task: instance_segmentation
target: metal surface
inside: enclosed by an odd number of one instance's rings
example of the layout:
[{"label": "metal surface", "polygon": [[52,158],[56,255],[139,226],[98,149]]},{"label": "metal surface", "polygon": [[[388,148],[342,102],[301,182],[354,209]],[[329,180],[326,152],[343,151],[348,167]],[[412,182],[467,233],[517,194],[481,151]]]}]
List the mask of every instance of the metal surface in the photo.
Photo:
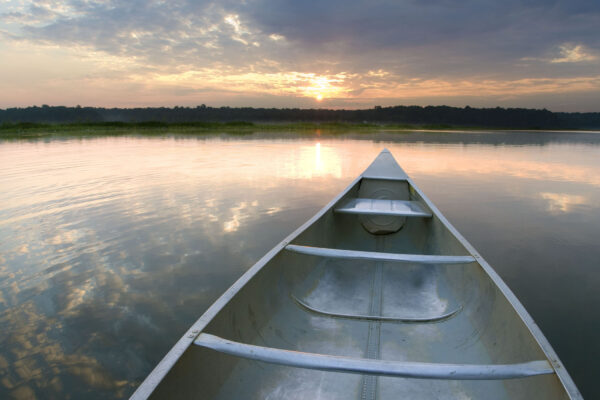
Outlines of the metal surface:
[{"label": "metal surface", "polygon": [[[580,394],[549,344],[526,311],[494,271],[449,223],[395,162],[389,151],[383,151],[370,167],[325,207],[256,263],[195,322],[136,391],[132,398],[292,399],[318,398],[335,399],[465,399],[581,399]],[[416,202],[432,213],[432,218],[412,218],[382,215],[369,216],[334,212],[332,208],[358,198],[380,198]],[[506,379],[515,369],[545,374],[521,379]],[[458,379],[456,374],[448,375],[457,368],[462,377],[497,375],[493,378]],[[236,357],[220,352],[233,346],[241,353]],[[445,262],[457,262],[450,268]],[[190,346],[196,337],[198,346]]]},{"label": "metal surface", "polygon": [[360,181],[361,177],[359,176],[343,191],[339,194],[314,216],[278,244],[258,261],[212,304],[206,312],[199,318],[162,359],[141,384],[132,395],[129,399],[136,400],[147,399],[156,392],[159,385],[180,359],[192,343],[197,334],[191,333],[194,331],[202,331],[222,310],[230,301],[255,275],[261,271],[266,264],[290,242],[297,237],[324,215],[354,186]]},{"label": "metal surface", "polygon": [[[370,315],[382,315],[383,291],[383,262],[377,261],[373,270],[370,288],[370,292],[369,311]],[[366,358],[375,360],[380,358],[381,334],[381,327],[382,319],[376,320],[369,320],[367,342],[365,356]],[[361,396],[361,400],[376,400],[377,396],[378,380],[378,376],[369,374],[363,377]],[[376,250],[382,250],[384,246],[384,236],[379,236],[376,240]]]},{"label": "metal surface", "polygon": [[330,317],[341,318],[375,321],[393,322],[416,323],[438,322],[450,318],[459,312],[462,308],[461,306],[439,315],[418,317],[416,316],[388,316],[380,315],[374,312],[373,314],[357,314],[334,312],[327,311],[319,309],[308,304],[294,296],[292,297],[299,305],[312,312]]},{"label": "metal surface", "polygon": [[389,180],[408,180],[408,176],[402,168],[398,165],[390,152],[385,148],[378,156],[376,160],[363,172],[361,176],[368,179]]},{"label": "metal surface", "polygon": [[[371,199],[376,201],[406,201],[410,200],[409,187],[405,176],[399,166],[397,172],[389,171],[385,178],[390,178],[393,176],[402,176],[402,180],[394,179],[365,179],[361,180],[358,190],[357,198],[362,199]],[[407,216],[399,216],[375,214],[359,214],[358,219],[363,227],[369,232],[373,234],[380,235],[390,234],[399,231],[405,224],[407,220]],[[379,168],[374,163],[367,169],[371,169],[373,174]]]},{"label": "metal surface", "polygon": [[412,362],[398,362],[325,355],[321,354],[311,354],[239,343],[221,338],[207,333],[201,333],[193,344],[232,355],[275,364],[319,370],[388,376],[428,379],[479,380],[506,379],[520,378],[554,373],[553,369],[546,360],[531,361],[517,364],[481,365],[451,364],[439,364]]},{"label": "metal surface", "polygon": [[334,211],[340,213],[370,215],[398,216],[413,217],[432,217],[432,214],[424,209],[418,202],[412,201],[380,199],[373,199],[355,198],[347,201],[340,206],[335,208]]},{"label": "metal surface", "polygon": [[454,236],[467,251],[477,259],[478,263],[485,272],[487,276],[506,299],[524,324],[553,366],[564,391],[564,397],[571,399],[584,399],[567,371],[552,347],[533,319],[510,289],[491,266],[485,261],[477,251],[452,225],[437,208],[415,184],[409,177],[407,180],[413,189],[440,221],[444,228],[448,230],[450,234]]},{"label": "metal surface", "polygon": [[435,264],[460,264],[471,263],[475,261],[474,257],[470,256],[456,256],[434,255],[408,254],[400,254],[349,250],[311,247],[312,246],[286,245],[286,250],[302,254],[341,259],[354,259],[369,260],[388,261],[410,263]]}]

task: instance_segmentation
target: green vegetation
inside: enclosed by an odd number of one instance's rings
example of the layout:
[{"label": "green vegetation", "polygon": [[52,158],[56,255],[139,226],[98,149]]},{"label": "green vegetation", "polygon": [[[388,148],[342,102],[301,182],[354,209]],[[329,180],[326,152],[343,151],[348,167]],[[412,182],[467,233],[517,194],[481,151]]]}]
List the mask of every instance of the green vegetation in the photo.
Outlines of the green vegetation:
[{"label": "green vegetation", "polygon": [[222,122],[203,122],[171,123],[151,121],[134,123],[118,122],[82,123],[60,124],[32,123],[0,123],[0,138],[32,138],[58,136],[75,136],[79,137],[90,136],[151,135],[174,134],[188,134],[192,135],[212,133],[247,134],[259,132],[286,132],[313,133],[339,133],[351,131],[358,132],[389,130],[408,130],[423,129],[424,127],[402,124],[395,124],[383,125],[363,123],[359,124],[330,122],[326,123],[310,123],[306,122],[284,123],[255,123],[242,121]]},{"label": "green vegetation", "polygon": [[[368,109],[306,109],[231,107],[209,107],[202,105],[195,107],[104,108],[92,107],[72,107],[43,105],[23,108],[0,109],[0,123],[10,124],[7,129],[17,130],[48,129],[123,129],[147,130],[152,129],[205,130],[224,129],[241,131],[255,129],[267,130],[280,129],[296,130],[321,129],[335,131],[348,128],[357,129],[387,126],[410,129],[418,128],[444,130],[456,128],[477,127],[492,129],[600,129],[600,113],[558,113],[547,110],[512,108],[474,108],[467,106],[463,108],[444,106],[406,106],[376,107]],[[58,124],[45,126],[40,124]],[[254,123],[238,121],[253,121]]]},{"label": "green vegetation", "polygon": [[362,123],[324,122],[256,123],[242,121],[220,122],[179,122],[173,123],[154,121],[145,122],[97,122],[58,124],[25,122],[0,124],[0,139],[19,139],[53,137],[84,137],[107,136],[145,136],[178,135],[226,134],[239,135],[274,132],[272,133],[320,134],[331,135],[345,133],[400,132],[421,131],[462,131],[495,130],[488,127],[467,126],[458,126],[447,124],[388,124]]}]

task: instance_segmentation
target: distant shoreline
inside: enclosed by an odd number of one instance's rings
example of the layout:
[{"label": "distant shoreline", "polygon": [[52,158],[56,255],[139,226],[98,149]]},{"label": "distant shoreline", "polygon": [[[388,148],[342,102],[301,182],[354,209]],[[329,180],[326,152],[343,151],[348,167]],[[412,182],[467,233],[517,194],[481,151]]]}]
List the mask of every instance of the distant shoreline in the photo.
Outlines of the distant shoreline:
[{"label": "distant shoreline", "polygon": [[494,132],[526,132],[587,133],[600,133],[598,130],[580,129],[530,129],[471,126],[461,126],[446,124],[393,124],[325,122],[259,123],[240,121],[232,122],[189,122],[185,123],[151,122],[102,122],[58,124],[42,123],[6,123],[0,124],[0,138],[5,139],[30,138],[36,138],[58,136],[72,136],[76,137],[95,136],[110,136],[133,135],[151,136],[169,134],[182,134],[186,135],[221,133],[239,134],[264,133],[268,132],[279,133],[293,132],[319,134],[390,132],[404,133],[409,132],[436,132],[459,133]]},{"label": "distant shoreline", "polygon": [[402,105],[386,107],[377,106],[367,109],[304,109],[233,107],[211,107],[203,104],[196,107],[172,107],[120,108],[48,106],[0,109],[0,131],[30,131],[45,129],[65,130],[86,128],[95,129],[161,129],[165,128],[182,130],[193,129],[207,130],[222,129],[241,131],[255,129],[267,130],[291,130],[324,129],[330,131],[344,129],[365,129],[386,127],[390,129],[405,130],[423,129],[428,130],[465,130],[470,131],[479,129],[504,130],[600,130],[600,112],[575,113],[555,112],[544,109],[502,108],[483,108],[439,106],[406,106]]}]

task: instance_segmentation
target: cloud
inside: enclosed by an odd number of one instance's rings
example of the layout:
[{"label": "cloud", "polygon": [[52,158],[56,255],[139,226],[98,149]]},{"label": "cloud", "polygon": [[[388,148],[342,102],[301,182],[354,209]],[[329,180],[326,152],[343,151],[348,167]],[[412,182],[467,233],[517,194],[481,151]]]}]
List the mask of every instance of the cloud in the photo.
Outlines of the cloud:
[{"label": "cloud", "polygon": [[[459,75],[476,71],[480,74],[499,73],[517,59],[535,53],[544,54],[548,48],[566,40],[580,41],[591,46],[598,46],[598,39],[591,33],[598,32],[600,6],[575,2],[571,3],[534,1],[528,2],[507,1],[501,3],[489,1],[407,1],[348,2],[344,1],[320,2],[298,2],[289,0],[273,2],[261,1],[247,3],[246,12],[251,23],[264,32],[284,35],[303,54],[328,59],[346,66],[373,67],[378,65],[384,69],[414,73],[438,75]],[[486,71],[481,68],[495,67],[493,71]]]},{"label": "cloud", "polygon": [[593,61],[598,58],[595,54],[591,54],[581,45],[570,45],[566,44],[561,46],[560,47],[560,57],[550,60],[551,63],[572,63],[589,61]]},{"label": "cloud", "polygon": [[[242,69],[255,59],[274,59],[283,64],[299,66],[298,70],[322,73],[333,66],[353,72],[380,67],[386,70],[459,74],[467,62],[475,60],[484,64],[517,60],[534,52],[544,53],[549,43],[555,46],[557,37],[592,47],[599,45],[593,33],[597,33],[600,20],[600,6],[584,5],[580,2],[554,2],[550,8],[547,2],[526,2],[458,1],[350,2],[345,1],[315,2],[249,0],[243,3],[231,2],[190,1],[152,2],[135,0],[128,2],[100,1],[81,2],[53,1],[34,3],[9,15],[19,14],[22,37],[34,41],[83,45],[112,54],[144,58],[148,61],[177,65],[219,61]],[[555,32],[558,22],[562,28],[559,36]],[[261,48],[243,51],[248,45]],[[283,37],[288,45],[281,47]],[[440,53],[429,53],[436,48]]]},{"label": "cloud", "polygon": [[[44,0],[31,2],[9,1],[0,7],[0,31],[9,42],[19,41],[19,45],[69,49],[77,52],[80,58],[105,56],[112,59],[105,71],[112,72],[115,65],[122,65],[119,82],[107,82],[101,68],[91,71],[84,84],[113,87],[142,82],[141,88],[164,98],[165,80],[185,81],[194,76],[205,78],[210,70],[209,83],[202,85],[192,81],[192,91],[222,93],[211,97],[222,102],[232,98],[225,93],[246,93],[249,100],[252,96],[302,97],[344,100],[374,97],[401,99],[415,96],[402,88],[414,81],[441,84],[448,81],[453,88],[462,88],[464,83],[506,82],[555,80],[560,87],[562,80],[596,76],[599,65],[597,54],[600,50],[600,3],[585,1],[522,1],[510,0],[500,3],[491,0],[365,1],[340,1],[248,0],[244,2],[222,1],[113,1]],[[187,95],[175,85],[173,95],[188,101]],[[135,92],[131,98],[147,98]],[[282,83],[292,85],[282,91]],[[466,96],[462,90],[454,96]],[[232,81],[249,83],[232,85]],[[425,90],[420,97],[430,96]]]}]

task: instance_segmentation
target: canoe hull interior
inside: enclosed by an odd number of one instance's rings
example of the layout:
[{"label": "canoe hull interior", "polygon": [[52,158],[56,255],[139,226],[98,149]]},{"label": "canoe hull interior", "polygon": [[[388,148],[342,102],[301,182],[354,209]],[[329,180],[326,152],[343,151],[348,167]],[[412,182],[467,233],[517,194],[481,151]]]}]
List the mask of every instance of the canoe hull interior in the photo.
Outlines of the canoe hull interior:
[{"label": "canoe hull interior", "polygon": [[[298,253],[280,249],[230,298],[222,302],[218,311],[201,331],[237,342],[317,354],[396,361],[460,364],[508,364],[547,359],[547,355],[510,302],[478,262],[451,264],[396,262],[362,259],[345,260]],[[152,392],[151,398],[284,399],[389,399],[474,398],[497,399],[571,399],[556,373],[516,379],[486,380],[424,379],[378,376],[317,370],[278,365],[233,356],[191,344]],[[334,204],[291,240],[292,245],[386,253],[467,256],[469,251],[436,214],[429,218],[403,218],[399,230],[375,235],[359,214],[336,213]],[[402,181],[405,190],[387,191],[384,197],[418,202],[429,210],[428,203],[411,185],[410,181]],[[385,182],[363,178],[357,180],[335,204],[363,196],[366,190]],[[385,218],[375,223],[386,225]]]}]

